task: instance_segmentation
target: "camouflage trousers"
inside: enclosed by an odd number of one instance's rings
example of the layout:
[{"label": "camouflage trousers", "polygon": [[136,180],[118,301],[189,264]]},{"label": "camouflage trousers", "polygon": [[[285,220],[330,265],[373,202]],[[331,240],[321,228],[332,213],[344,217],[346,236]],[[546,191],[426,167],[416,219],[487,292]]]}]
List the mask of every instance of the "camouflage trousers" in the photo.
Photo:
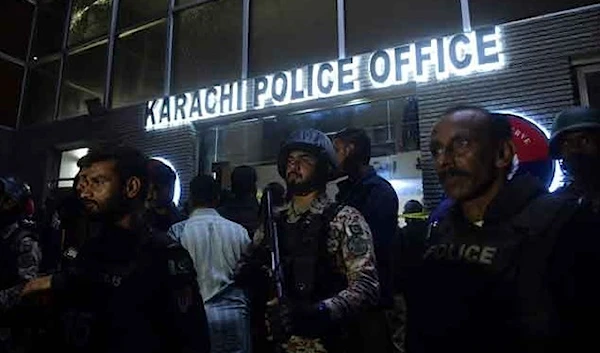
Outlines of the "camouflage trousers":
[{"label": "camouflage trousers", "polygon": [[404,296],[401,294],[394,294],[394,300],[393,307],[385,312],[392,338],[393,348],[393,353],[405,353],[406,351],[405,345],[406,333],[406,325],[407,315],[406,302]]}]

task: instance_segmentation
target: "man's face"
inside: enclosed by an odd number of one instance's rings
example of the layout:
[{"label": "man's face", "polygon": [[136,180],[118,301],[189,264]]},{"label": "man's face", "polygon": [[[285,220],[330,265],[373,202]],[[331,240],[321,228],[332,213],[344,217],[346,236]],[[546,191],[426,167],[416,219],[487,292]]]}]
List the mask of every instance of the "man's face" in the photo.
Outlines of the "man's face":
[{"label": "man's face", "polygon": [[478,116],[476,112],[465,110],[443,117],[441,121],[436,124],[432,132],[430,147],[439,179],[446,193],[449,197],[458,201],[470,200],[479,196],[491,183],[498,175],[498,171],[494,165],[496,151],[491,145],[485,123],[484,117]]},{"label": "man's face", "polygon": [[288,156],[286,164],[286,182],[291,190],[292,189],[297,186],[305,185],[311,182],[314,177],[317,163],[317,157],[307,152],[298,150],[296,151],[291,151]]},{"label": "man's face", "polygon": [[149,188],[148,195],[146,201],[148,207],[155,208],[160,208],[169,206],[171,204],[173,197],[172,187],[169,185],[160,185],[156,183],[150,183]]},{"label": "man's face", "polygon": [[91,164],[89,168],[82,168],[79,175],[76,187],[77,193],[83,204],[87,213],[94,216],[105,216],[114,214],[120,212],[119,207],[123,200],[122,188],[120,179],[115,169],[115,161],[102,161]]},{"label": "man's face", "polygon": [[349,159],[348,159],[353,149],[353,145],[345,143],[345,142],[338,138],[333,141],[334,148],[336,153],[337,160],[341,170],[344,172],[348,172],[347,167],[345,164]]},{"label": "man's face", "polygon": [[600,177],[600,129],[588,129],[576,131],[568,132],[563,135],[560,141],[560,154],[563,160],[563,164],[569,173],[576,178],[596,178]]}]

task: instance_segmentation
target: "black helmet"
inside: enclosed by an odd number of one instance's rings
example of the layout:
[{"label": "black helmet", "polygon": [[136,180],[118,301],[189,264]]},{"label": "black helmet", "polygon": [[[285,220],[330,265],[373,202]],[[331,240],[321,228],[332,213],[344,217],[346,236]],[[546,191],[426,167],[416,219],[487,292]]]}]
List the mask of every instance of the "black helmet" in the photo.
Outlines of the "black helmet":
[{"label": "black helmet", "polygon": [[338,165],[335,151],[331,140],[322,132],[315,129],[301,129],[293,132],[286,140],[281,147],[278,158],[278,171],[281,177],[285,179],[286,175],[286,168],[287,158],[290,152],[294,150],[300,150],[308,152],[315,155],[320,161],[324,161],[328,167],[328,176],[332,176]]},{"label": "black helmet", "polygon": [[31,190],[28,184],[15,177],[9,176],[0,177],[0,193],[4,193],[7,195],[17,203],[19,209],[18,212],[24,214],[28,216],[32,215],[34,211],[34,207],[32,197]]},{"label": "black helmet", "polygon": [[5,193],[15,201],[21,204],[31,197],[31,191],[29,185],[23,182],[17,178],[10,176],[8,177],[0,177],[0,191]]},{"label": "black helmet", "polygon": [[560,149],[559,144],[561,139],[567,132],[585,129],[600,129],[600,110],[586,107],[572,107],[561,112],[557,115],[553,123],[552,129],[552,133],[549,144],[550,144],[550,156],[555,159],[560,159]]}]

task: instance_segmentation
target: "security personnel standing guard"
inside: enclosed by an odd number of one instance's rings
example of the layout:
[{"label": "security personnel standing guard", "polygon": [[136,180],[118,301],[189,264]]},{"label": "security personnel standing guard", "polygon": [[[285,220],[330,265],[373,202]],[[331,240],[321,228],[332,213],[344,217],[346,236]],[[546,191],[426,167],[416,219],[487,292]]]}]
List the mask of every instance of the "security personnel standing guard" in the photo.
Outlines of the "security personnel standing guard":
[{"label": "security personnel standing guard", "polygon": [[97,222],[97,227],[80,249],[71,268],[65,271],[34,280],[37,288],[51,290],[59,313],[56,322],[55,341],[47,345],[61,352],[95,352],[99,353],[136,352],[209,352],[210,348],[206,318],[196,280],[196,275],[190,255],[180,245],[163,234],[153,231],[144,221],[144,204],[147,188],[147,158],[137,150],[125,147],[111,147],[104,149],[93,149],[77,163],[80,169],[76,188],[88,216]]},{"label": "security personnel standing guard", "polygon": [[514,150],[510,123],[502,116],[490,114],[487,110],[477,107],[457,107],[447,111],[433,128],[430,145],[432,155],[440,182],[451,201],[443,212],[435,212],[424,252],[408,281],[407,290],[408,325],[407,351],[413,353],[461,352],[465,353],[486,352],[547,352],[553,347],[558,319],[552,291],[552,270],[549,266],[558,232],[565,227],[565,222],[573,211],[572,204],[548,194],[536,178],[526,175],[512,178]]},{"label": "security personnel standing guard", "polygon": [[398,231],[398,212],[399,204],[397,194],[389,182],[377,174],[374,168],[369,165],[371,157],[371,140],[363,129],[347,128],[337,133],[332,139],[340,167],[340,171],[348,176],[347,180],[338,184],[339,192],[336,196],[336,200],[342,204],[351,206],[359,210],[367,222],[372,232],[377,269],[380,283],[380,301],[377,307],[366,315],[361,321],[363,326],[362,330],[371,341],[370,349],[371,353],[382,352],[391,352],[394,346],[397,352],[402,351],[401,333],[391,324],[399,314],[394,305],[393,276],[394,260],[393,247]]},{"label": "security personnel standing guard", "polygon": [[[280,212],[277,222],[281,259],[284,276],[284,302],[277,303],[275,310],[271,310],[270,321],[273,326],[279,322],[288,323],[290,336],[282,346],[286,352],[367,352],[366,342],[352,342],[354,323],[357,317],[378,302],[379,284],[374,260],[372,239],[367,223],[357,210],[349,206],[339,207],[327,197],[325,190],[328,179],[336,166],[336,158],[331,141],[320,131],[308,129],[292,133],[281,149],[278,159],[278,171],[285,180],[292,199]],[[246,267],[259,267],[271,260],[263,252],[269,242],[262,227],[255,235],[253,250],[239,271],[243,279]]]},{"label": "security personnel standing guard", "polygon": [[21,181],[13,177],[0,177],[0,352],[10,352],[25,343],[16,336],[23,333],[21,329],[32,325],[18,308],[22,297],[29,289],[26,283],[37,276],[41,259],[41,254],[33,223],[24,216],[34,211],[29,186]]},{"label": "security personnel standing guard", "polygon": [[553,264],[555,274],[553,278],[554,299],[558,306],[558,312],[560,319],[560,340],[557,351],[582,351],[597,343],[597,325],[593,324],[600,316],[600,288],[594,279],[600,271],[600,252],[600,110],[582,107],[572,107],[558,114],[554,122],[550,142],[550,154],[555,159],[562,160],[562,166],[568,176],[568,184],[555,192],[561,197],[573,198],[579,206],[558,239]]}]

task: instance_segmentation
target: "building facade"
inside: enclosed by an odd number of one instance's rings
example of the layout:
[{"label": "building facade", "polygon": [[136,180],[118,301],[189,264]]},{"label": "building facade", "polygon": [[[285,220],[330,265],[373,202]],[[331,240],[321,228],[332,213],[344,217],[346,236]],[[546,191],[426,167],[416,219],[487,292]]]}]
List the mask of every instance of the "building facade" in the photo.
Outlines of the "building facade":
[{"label": "building facade", "polygon": [[258,171],[260,186],[279,179],[274,165],[279,145],[288,133],[299,127],[314,127],[330,134],[349,126],[365,128],[373,141],[373,166],[395,187],[401,202],[419,198],[432,208],[443,197],[432,167],[428,141],[432,125],[446,108],[460,104],[478,104],[493,111],[510,112],[548,128],[556,112],[576,104],[599,106],[600,38],[600,3],[593,1],[560,1],[532,5],[508,4],[498,8],[493,1],[475,0],[378,1],[342,0],[279,1],[271,0],[166,1],[104,0],[38,1],[34,7],[32,29],[23,70],[23,86],[12,129],[0,130],[2,169],[25,177],[41,199],[58,186],[67,186],[73,173],[64,165],[74,152],[101,142],[126,143],[140,148],[149,155],[167,159],[178,173],[185,200],[189,181],[198,173],[214,173],[227,187],[229,171],[237,165],[253,165]]}]

